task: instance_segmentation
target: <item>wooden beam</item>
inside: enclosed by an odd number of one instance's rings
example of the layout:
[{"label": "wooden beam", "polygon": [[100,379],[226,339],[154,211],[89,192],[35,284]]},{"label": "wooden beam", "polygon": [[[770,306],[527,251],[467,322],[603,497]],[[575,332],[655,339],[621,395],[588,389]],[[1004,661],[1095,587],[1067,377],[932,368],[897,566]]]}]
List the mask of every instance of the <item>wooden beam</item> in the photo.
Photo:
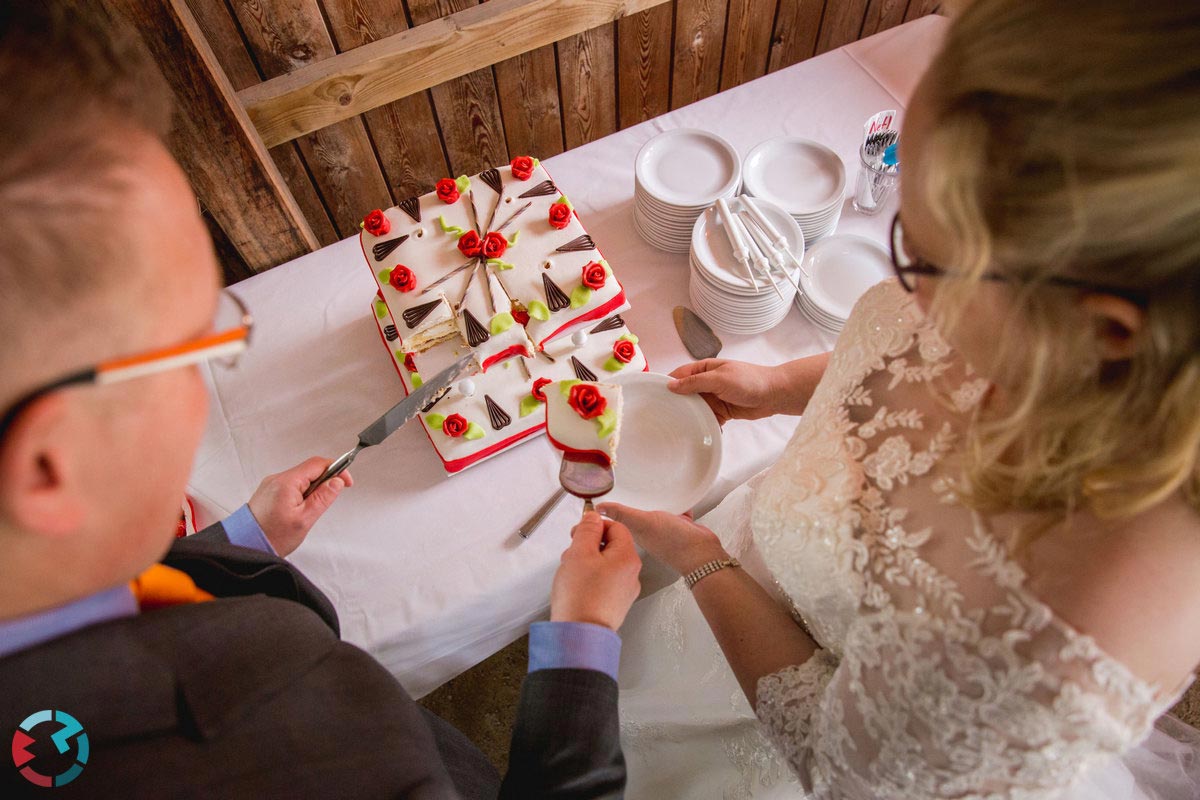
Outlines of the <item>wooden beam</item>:
[{"label": "wooden beam", "polygon": [[[391,196],[362,119],[352,119],[333,125],[297,140],[298,147],[341,237],[357,234],[363,215],[374,208],[386,208],[398,199]],[[317,0],[233,0],[231,6],[246,36],[250,50],[265,76],[276,77],[334,57],[336,52]]]},{"label": "wooden beam", "polygon": [[[393,197],[399,199],[424,194],[449,172],[441,139],[430,133],[438,130],[429,92],[421,92],[366,112],[363,116]],[[346,52],[410,28],[399,0],[326,0],[323,5],[338,52]]]},{"label": "wooden beam", "polygon": [[[261,83],[263,79],[252,59],[225,0],[186,0],[204,36],[234,89],[239,90]],[[333,244],[339,239],[326,208],[315,187],[294,141],[271,149],[270,153],[321,245]],[[235,274],[239,265],[234,265],[226,276]],[[218,253],[227,252],[218,247]]]},{"label": "wooden beam", "polygon": [[661,4],[668,0],[491,0],[283,75],[237,93],[262,138],[271,147],[506,59]]},{"label": "wooden beam", "polygon": [[[450,176],[469,175],[509,161],[494,69],[489,65],[434,86],[430,92],[450,169]],[[477,0],[407,0],[407,7],[413,24],[421,27],[474,8]],[[488,43],[475,45],[476,50],[488,50]]]},{"label": "wooden beam", "polygon": [[108,6],[132,23],[162,71],[175,96],[177,112],[169,143],[170,149],[183,168],[204,207],[209,211],[251,270],[262,271],[318,248],[318,241],[244,110],[184,0],[110,0]]}]

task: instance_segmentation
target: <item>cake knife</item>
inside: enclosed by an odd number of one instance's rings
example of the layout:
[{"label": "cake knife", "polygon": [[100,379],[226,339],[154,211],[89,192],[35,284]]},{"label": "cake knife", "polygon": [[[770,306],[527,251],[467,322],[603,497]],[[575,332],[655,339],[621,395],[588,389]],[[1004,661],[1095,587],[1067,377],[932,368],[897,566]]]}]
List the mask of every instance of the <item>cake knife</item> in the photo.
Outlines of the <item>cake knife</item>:
[{"label": "cake knife", "polygon": [[360,433],[356,447],[334,460],[318,478],[312,482],[302,496],[306,498],[322,484],[347,469],[361,450],[367,447],[379,444],[423,410],[456,380],[476,363],[473,352],[469,352],[453,364],[425,382]]}]

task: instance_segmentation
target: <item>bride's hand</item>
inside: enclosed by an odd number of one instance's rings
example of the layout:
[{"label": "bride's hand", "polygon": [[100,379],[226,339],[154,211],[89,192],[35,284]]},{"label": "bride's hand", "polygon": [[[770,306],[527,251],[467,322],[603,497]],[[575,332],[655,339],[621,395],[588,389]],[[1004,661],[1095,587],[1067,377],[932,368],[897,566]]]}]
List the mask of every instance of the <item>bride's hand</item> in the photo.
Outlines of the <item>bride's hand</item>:
[{"label": "bride's hand", "polygon": [[628,527],[632,533],[634,540],[651,555],[681,574],[687,574],[708,562],[729,557],[714,532],[695,523],[689,515],[676,515],[661,511],[645,511],[614,503],[603,503],[597,509],[605,516]]},{"label": "bride's hand", "polygon": [[721,425],[731,419],[755,420],[776,414],[775,402],[778,391],[778,369],[743,362],[723,359],[708,359],[683,365],[669,374],[674,380],[668,384],[668,390],[681,394],[699,394],[709,405]]}]

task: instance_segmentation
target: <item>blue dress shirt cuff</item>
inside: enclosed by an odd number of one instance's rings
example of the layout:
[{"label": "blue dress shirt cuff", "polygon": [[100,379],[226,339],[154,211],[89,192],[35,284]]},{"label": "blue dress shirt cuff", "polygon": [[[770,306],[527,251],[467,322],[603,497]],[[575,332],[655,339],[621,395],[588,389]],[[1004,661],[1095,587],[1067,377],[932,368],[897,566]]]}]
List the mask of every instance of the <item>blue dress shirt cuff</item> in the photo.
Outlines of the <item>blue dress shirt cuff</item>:
[{"label": "blue dress shirt cuff", "polygon": [[610,629],[596,624],[573,622],[538,622],[531,625],[529,643],[529,672],[547,669],[566,668],[587,669],[602,672],[617,681],[621,647],[621,640],[618,634]]},{"label": "blue dress shirt cuff", "polygon": [[274,555],[278,555],[268,540],[260,525],[251,512],[248,505],[243,505],[221,523],[230,543]]}]

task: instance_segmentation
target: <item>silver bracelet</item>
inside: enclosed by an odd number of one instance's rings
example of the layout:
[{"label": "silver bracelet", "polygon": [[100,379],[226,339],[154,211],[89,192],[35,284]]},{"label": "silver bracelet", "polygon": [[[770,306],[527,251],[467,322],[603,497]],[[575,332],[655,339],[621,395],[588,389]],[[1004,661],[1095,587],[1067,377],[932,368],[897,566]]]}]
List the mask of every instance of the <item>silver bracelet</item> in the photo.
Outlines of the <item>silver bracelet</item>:
[{"label": "silver bracelet", "polygon": [[690,591],[698,581],[705,577],[728,567],[741,567],[740,562],[735,558],[728,559],[720,559],[707,562],[691,572],[684,577],[685,584]]}]

